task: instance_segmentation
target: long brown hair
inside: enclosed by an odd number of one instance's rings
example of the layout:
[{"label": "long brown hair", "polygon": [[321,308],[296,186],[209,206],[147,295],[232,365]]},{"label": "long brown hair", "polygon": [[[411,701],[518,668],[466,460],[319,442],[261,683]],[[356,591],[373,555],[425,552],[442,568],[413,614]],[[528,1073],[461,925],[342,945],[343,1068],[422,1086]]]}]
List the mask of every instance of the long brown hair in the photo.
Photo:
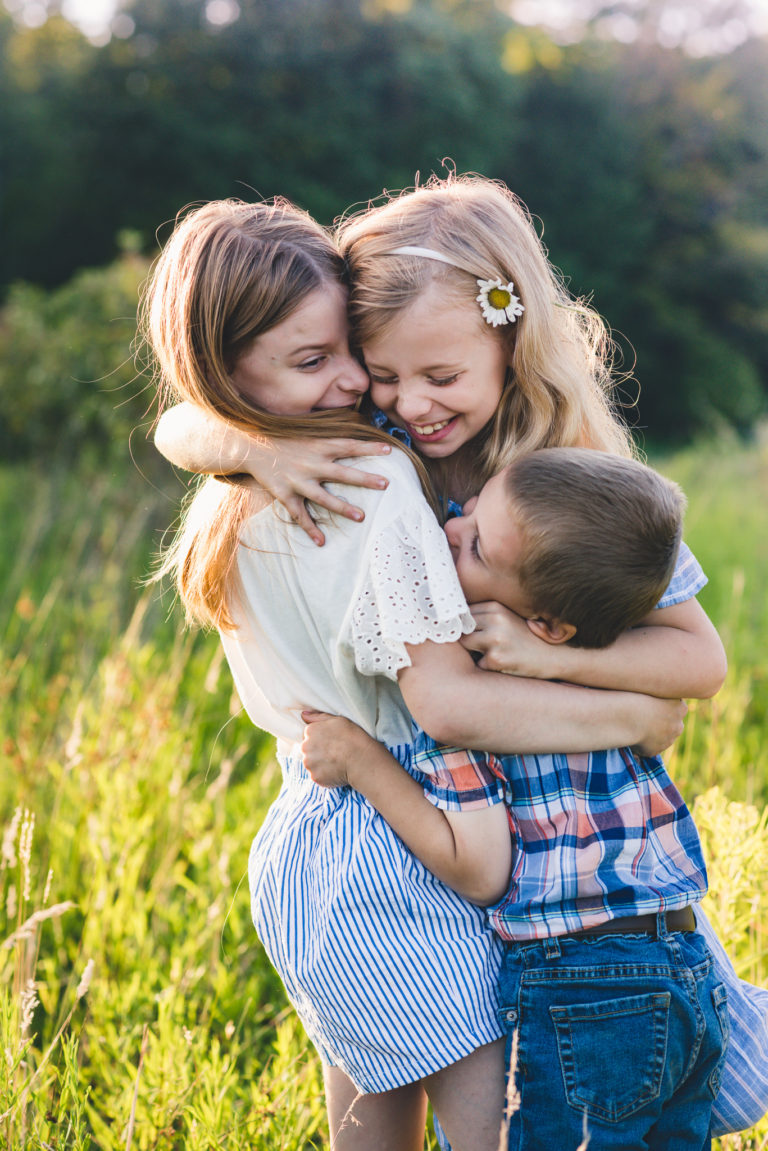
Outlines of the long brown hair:
[{"label": "long brown hair", "polygon": [[[283,199],[253,204],[231,199],[209,203],[181,215],[147,282],[140,308],[140,330],[153,363],[162,405],[185,399],[248,431],[274,438],[306,436],[322,438],[343,436],[368,440],[392,440],[353,412],[322,412],[286,418],[260,410],[239,393],[230,377],[236,362],[258,337],[287,318],[313,291],[328,284],[344,284],[344,266],[328,233],[307,214]],[[199,486],[185,512],[173,543],[165,553],[155,578],[172,575],[189,620],[226,629],[233,628],[232,599],[237,590],[236,558],[241,526],[251,507],[249,491],[243,485],[207,478]],[[429,484],[421,468],[422,484]]]}]

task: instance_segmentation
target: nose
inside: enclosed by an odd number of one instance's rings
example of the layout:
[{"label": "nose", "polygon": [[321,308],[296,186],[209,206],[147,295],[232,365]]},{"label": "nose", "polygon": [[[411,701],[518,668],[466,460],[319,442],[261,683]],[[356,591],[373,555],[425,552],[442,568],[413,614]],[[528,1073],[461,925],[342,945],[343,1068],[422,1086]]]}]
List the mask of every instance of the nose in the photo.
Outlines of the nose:
[{"label": "nose", "polygon": [[409,383],[401,380],[397,389],[397,396],[395,406],[397,413],[404,421],[414,423],[429,413],[432,407],[432,401],[429,396],[420,389],[417,383]]},{"label": "nose", "polygon": [[449,543],[451,550],[455,557],[461,546],[461,539],[463,531],[463,517],[459,516],[455,516],[447,521],[444,526],[444,531]]},{"label": "nose", "polygon": [[360,395],[366,392],[369,386],[369,379],[366,371],[353,355],[347,354],[342,364],[338,379],[338,385],[342,390],[356,395]]}]

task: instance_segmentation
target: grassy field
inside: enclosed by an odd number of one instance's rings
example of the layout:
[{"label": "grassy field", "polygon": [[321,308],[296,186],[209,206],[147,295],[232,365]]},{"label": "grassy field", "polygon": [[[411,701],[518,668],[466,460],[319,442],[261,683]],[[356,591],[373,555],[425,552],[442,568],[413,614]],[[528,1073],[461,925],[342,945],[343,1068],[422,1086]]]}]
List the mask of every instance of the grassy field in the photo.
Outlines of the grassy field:
[{"label": "grassy field", "polygon": [[[123,475],[46,473],[33,467],[0,470],[0,634],[0,815],[4,828],[0,866],[0,1046],[0,1144],[11,1149],[213,1149],[285,1151],[327,1147],[320,1068],[251,929],[245,873],[249,844],[279,783],[271,744],[243,720],[214,636],[183,633],[169,605],[138,585],[181,491],[171,478],[158,487],[127,465]],[[717,700],[693,707],[685,736],[667,758],[684,792],[696,808],[711,866],[709,909],[742,975],[768,983],[768,827],[768,741],[765,734],[768,705],[768,447],[719,443],[656,462],[690,494],[687,538],[711,577],[701,599],[723,634],[730,656],[729,680]],[[731,1149],[768,1146],[768,1124],[722,1143]]]}]

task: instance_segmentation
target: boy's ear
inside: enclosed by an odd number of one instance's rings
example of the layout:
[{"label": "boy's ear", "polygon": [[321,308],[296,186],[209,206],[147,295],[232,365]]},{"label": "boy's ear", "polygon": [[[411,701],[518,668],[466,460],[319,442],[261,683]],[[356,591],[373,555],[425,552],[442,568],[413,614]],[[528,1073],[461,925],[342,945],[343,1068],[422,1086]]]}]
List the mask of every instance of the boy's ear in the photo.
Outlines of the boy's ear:
[{"label": "boy's ear", "polygon": [[574,625],[555,619],[550,619],[541,616],[526,620],[527,626],[537,637],[550,644],[561,644],[567,642],[575,635],[577,630]]}]

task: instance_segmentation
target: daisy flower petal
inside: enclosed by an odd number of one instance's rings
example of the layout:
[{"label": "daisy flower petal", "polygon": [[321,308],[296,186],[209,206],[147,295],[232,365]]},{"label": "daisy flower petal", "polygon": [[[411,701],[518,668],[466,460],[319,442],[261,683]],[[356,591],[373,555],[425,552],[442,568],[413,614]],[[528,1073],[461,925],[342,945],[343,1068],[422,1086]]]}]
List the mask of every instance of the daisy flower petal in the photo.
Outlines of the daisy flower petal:
[{"label": "daisy flower petal", "polygon": [[515,321],[524,312],[524,308],[519,299],[514,293],[514,284],[510,282],[505,284],[498,278],[494,280],[476,280],[480,292],[476,299],[481,306],[481,310],[485,321],[495,327]]}]

